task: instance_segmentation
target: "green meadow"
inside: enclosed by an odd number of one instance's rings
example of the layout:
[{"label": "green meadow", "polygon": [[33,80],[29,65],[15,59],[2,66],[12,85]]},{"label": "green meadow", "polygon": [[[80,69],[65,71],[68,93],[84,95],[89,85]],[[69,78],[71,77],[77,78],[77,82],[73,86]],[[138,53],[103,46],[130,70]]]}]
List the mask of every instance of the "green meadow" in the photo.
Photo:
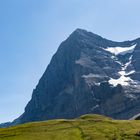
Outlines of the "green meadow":
[{"label": "green meadow", "polygon": [[1,128],[0,131],[0,140],[140,140],[140,121],[132,120],[113,120],[109,118],[103,116],[97,115],[84,115],[79,118],[70,120],[54,120],[39,122],[29,123],[7,128]]}]

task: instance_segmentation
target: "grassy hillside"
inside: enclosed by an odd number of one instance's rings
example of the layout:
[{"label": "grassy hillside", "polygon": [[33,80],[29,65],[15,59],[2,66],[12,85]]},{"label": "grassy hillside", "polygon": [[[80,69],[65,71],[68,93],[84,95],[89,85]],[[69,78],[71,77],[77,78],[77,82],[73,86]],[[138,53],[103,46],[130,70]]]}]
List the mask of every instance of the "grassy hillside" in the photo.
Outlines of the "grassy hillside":
[{"label": "grassy hillside", "polygon": [[109,118],[98,115],[86,115],[77,119],[71,120],[55,120],[43,122],[30,123],[17,126],[8,128],[4,128],[0,129],[0,140],[140,140],[140,121],[118,121],[109,119]]}]

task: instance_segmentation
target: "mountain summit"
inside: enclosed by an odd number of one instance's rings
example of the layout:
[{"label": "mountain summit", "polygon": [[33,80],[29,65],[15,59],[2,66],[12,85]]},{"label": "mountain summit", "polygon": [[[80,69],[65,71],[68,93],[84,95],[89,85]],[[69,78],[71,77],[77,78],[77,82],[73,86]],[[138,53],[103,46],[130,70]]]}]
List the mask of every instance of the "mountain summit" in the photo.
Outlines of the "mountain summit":
[{"label": "mountain summit", "polygon": [[137,114],[140,113],[140,49],[140,39],[136,39],[131,41],[117,42],[109,40],[95,34],[86,31],[81,29],[77,29],[60,45],[58,49],[36,87],[33,91],[32,98],[25,108],[25,112],[15,122],[22,123],[34,121],[46,120],[59,118],[74,118],[80,116],[84,114],[90,114],[92,113],[101,114],[117,119],[128,119]]}]

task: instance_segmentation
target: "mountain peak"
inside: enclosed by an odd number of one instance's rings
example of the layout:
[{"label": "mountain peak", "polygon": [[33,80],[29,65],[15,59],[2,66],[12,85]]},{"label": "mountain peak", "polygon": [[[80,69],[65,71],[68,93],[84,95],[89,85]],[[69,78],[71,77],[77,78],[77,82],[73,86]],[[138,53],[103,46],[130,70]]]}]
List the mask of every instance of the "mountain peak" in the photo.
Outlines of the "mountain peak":
[{"label": "mountain peak", "polygon": [[83,29],[77,28],[74,32],[73,31],[71,35],[74,35],[72,34],[77,35],[84,36],[88,34],[88,31]]},{"label": "mountain peak", "polygon": [[[117,42],[105,39],[100,36],[82,29],[78,29],[73,32],[67,40],[62,43],[60,48],[56,53],[52,59],[47,69],[40,80],[36,88],[33,92],[32,98],[26,107],[25,111],[21,117],[16,121],[23,123],[33,121],[47,120],[51,119],[70,118],[74,118],[84,114],[94,113],[97,114],[101,114],[109,116],[113,118],[122,119],[128,119],[135,115],[139,113],[140,104],[137,103],[140,102],[140,96],[139,92],[140,86],[140,67],[139,63],[140,55],[140,51],[135,49],[135,47],[130,49],[132,51],[126,51],[126,48],[137,43],[136,41]],[[118,51],[118,48],[124,50],[125,47],[125,53],[118,53],[121,55],[116,55],[109,50],[114,49]],[[125,84],[119,83],[122,85],[115,85],[119,80],[124,80]]]},{"label": "mountain peak", "polygon": [[102,38],[102,37],[96,34],[83,29],[77,28],[72,34],[80,35],[81,36],[91,38]]},{"label": "mountain peak", "polygon": [[98,44],[99,42],[102,43],[100,42],[105,42],[108,40],[98,35],[83,29],[78,28],[73,32],[72,33],[70,36],[70,39],[74,40],[78,40],[82,43],[86,43],[93,44],[91,43]]},{"label": "mountain peak", "polygon": [[114,45],[121,46],[129,46],[134,43],[136,43],[140,44],[140,37],[133,40],[123,41],[121,41],[121,42],[108,39],[105,38],[95,33],[85,30],[85,29],[78,28],[69,36],[73,36],[75,38],[73,39],[78,39],[78,38],[82,39],[86,40],[85,39],[89,41],[94,42],[94,43],[97,42],[99,43],[100,41],[101,45],[103,41],[104,43],[109,45],[110,46],[116,46]]},{"label": "mountain peak", "polygon": [[[72,33],[80,34],[78,35],[84,35],[82,34],[86,35],[91,34],[94,35],[92,34],[96,35],[95,34],[84,29],[78,28]],[[98,35],[97,34],[97,36],[98,36]]]},{"label": "mountain peak", "polygon": [[87,30],[79,28],[77,28],[74,32],[80,33],[85,32],[87,32]]}]

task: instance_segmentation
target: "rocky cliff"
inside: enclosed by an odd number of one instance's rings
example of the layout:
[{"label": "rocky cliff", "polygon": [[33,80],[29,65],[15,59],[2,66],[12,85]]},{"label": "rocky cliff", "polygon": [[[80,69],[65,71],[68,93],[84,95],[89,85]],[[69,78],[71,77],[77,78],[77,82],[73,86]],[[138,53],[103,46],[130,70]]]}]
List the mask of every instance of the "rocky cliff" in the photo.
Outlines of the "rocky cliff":
[{"label": "rocky cliff", "polygon": [[25,111],[18,121],[21,123],[33,121],[53,119],[60,118],[74,118],[80,116],[84,114],[88,114],[92,113],[101,114],[117,119],[128,119],[136,114],[140,113],[140,56],[140,38],[132,41],[118,42],[108,40],[90,32],[84,30],[78,29],[72,33],[67,40],[66,40],[60,45],[58,49],[36,87],[33,91],[32,98],[25,108]]}]

